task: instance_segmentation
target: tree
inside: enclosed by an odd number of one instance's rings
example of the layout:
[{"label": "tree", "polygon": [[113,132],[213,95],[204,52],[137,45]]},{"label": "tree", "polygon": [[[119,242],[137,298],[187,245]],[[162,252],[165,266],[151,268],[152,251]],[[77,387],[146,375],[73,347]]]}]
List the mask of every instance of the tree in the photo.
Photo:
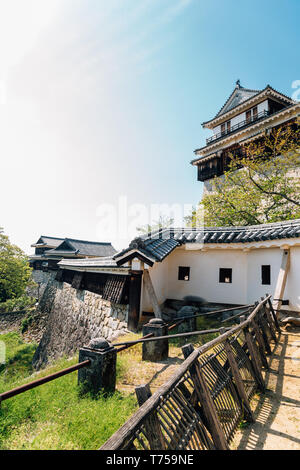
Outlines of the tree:
[{"label": "tree", "polygon": [[[204,210],[205,226],[219,226],[252,225],[300,218],[300,171],[299,128],[296,124],[274,129],[259,142],[253,142],[244,146],[243,157],[231,155],[229,167],[222,177],[214,178],[212,185],[212,192],[205,194],[200,203],[200,208]],[[199,207],[189,217],[187,221],[189,226],[195,226],[198,220]]]},{"label": "tree", "polygon": [[28,260],[24,252],[18,247],[10,243],[8,236],[4,235],[2,227],[0,229],[0,302],[5,302],[10,299],[14,299],[23,295],[27,286],[29,283],[31,275],[31,269],[29,266]]},{"label": "tree", "polygon": [[153,222],[152,224],[147,224],[136,228],[137,232],[144,234],[151,233],[149,232],[154,232],[162,228],[166,228],[171,227],[174,223],[174,219],[170,217],[162,215],[160,215],[158,220]]}]

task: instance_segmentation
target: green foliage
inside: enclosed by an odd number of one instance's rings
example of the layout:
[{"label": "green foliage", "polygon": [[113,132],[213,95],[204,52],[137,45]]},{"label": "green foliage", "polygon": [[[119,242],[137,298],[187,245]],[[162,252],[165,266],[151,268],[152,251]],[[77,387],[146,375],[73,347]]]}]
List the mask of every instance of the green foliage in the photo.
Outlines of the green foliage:
[{"label": "green foliage", "polygon": [[[45,449],[54,450],[69,449],[96,450],[128,419],[137,408],[136,398],[133,394],[125,395],[118,392],[106,397],[100,395],[97,400],[93,399],[88,395],[80,397],[80,389],[77,385],[77,373],[75,372],[48,383],[3,402],[0,409],[0,450],[12,449],[27,450]],[[35,346],[22,343],[21,337],[15,333],[0,336],[0,340],[5,342],[7,350],[7,364],[0,374],[0,393],[25,383],[55,372],[72,365],[78,361],[77,357],[71,360],[63,359],[57,362],[52,366],[28,378],[28,374],[32,373],[31,363]]]},{"label": "green foliage", "polygon": [[37,300],[33,297],[28,297],[27,295],[23,295],[20,297],[16,298],[7,300],[6,302],[0,303],[0,314],[3,313],[7,312],[20,311],[32,308],[35,304]]},{"label": "green foliage", "polygon": [[24,333],[32,323],[33,322],[33,318],[32,315],[29,315],[27,316],[22,320],[21,325],[21,332]]},{"label": "green foliage", "polygon": [[3,379],[9,382],[13,382],[17,379],[23,379],[33,372],[31,363],[33,355],[37,345],[25,343],[24,342],[20,334],[16,332],[11,332],[0,336],[0,341],[4,342],[6,349],[6,364],[1,366],[0,371],[4,371],[0,376],[0,385]]},{"label": "green foliage", "polygon": [[31,270],[25,253],[18,247],[10,243],[9,239],[0,228],[0,302],[6,302],[7,300],[17,298],[25,294],[25,290],[30,281]]},{"label": "green foliage", "polygon": [[[207,334],[184,337],[175,338],[169,341],[169,344],[173,346],[180,347],[186,344],[191,343],[193,344],[195,348],[200,346],[210,341],[219,336],[219,333],[209,333]],[[204,317],[197,317],[196,322],[196,327],[197,331],[200,331],[220,328],[220,322],[218,319],[202,316]],[[179,332],[178,329],[180,327],[176,327],[170,334],[176,334]]]},{"label": "green foliage", "polygon": [[[204,196],[200,204],[200,208],[204,209],[206,226],[219,226],[252,225],[300,218],[300,187],[299,168],[300,164],[299,155],[299,130],[289,126],[284,128],[275,129],[261,141],[248,144],[244,146],[244,154],[243,158],[232,155],[229,170],[225,172],[224,176],[214,179],[212,185],[212,191]],[[187,221],[190,226],[196,226],[198,219],[198,214],[195,209]]]}]

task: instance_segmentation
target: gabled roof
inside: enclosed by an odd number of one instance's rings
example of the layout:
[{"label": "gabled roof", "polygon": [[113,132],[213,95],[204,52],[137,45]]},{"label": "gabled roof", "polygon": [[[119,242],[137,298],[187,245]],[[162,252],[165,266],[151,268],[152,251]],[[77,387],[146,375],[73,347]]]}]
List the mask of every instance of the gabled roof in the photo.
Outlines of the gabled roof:
[{"label": "gabled roof", "polygon": [[222,116],[224,116],[228,113],[230,116],[236,114],[232,111],[236,108],[240,108],[241,109],[236,111],[242,112],[246,106],[242,106],[254,99],[258,102],[270,96],[274,98],[287,105],[296,104],[291,98],[276,90],[269,85],[267,85],[264,89],[260,90],[255,90],[249,89],[242,87],[238,81],[235,88],[218,113],[213,118],[208,121],[202,123],[202,126],[210,128],[213,126],[214,121],[216,121],[216,125],[220,120],[222,123]]},{"label": "gabled roof", "polygon": [[114,257],[118,265],[122,265],[124,262],[137,257],[151,266],[156,262],[161,262],[176,248],[183,244],[195,243],[208,244],[220,244],[243,243],[273,240],[277,239],[300,238],[300,219],[290,221],[286,221],[277,223],[247,226],[226,227],[182,228],[173,228],[163,229],[135,239],[131,243],[128,248],[116,254]]},{"label": "gabled roof", "polygon": [[62,238],[53,237],[47,236],[41,236],[35,244],[34,244],[30,246],[43,245],[47,245],[54,248],[61,244],[64,239]]},{"label": "gabled roof", "polygon": [[78,255],[87,256],[104,257],[113,256],[116,252],[111,243],[101,242],[93,242],[89,241],[66,238],[53,250],[49,250],[46,254],[48,256],[59,256]]},{"label": "gabled roof", "polygon": [[242,87],[238,81],[235,88],[225,103],[215,117],[218,117],[224,114],[228,111],[234,108],[248,99],[251,98],[261,92],[263,90],[253,90]]}]

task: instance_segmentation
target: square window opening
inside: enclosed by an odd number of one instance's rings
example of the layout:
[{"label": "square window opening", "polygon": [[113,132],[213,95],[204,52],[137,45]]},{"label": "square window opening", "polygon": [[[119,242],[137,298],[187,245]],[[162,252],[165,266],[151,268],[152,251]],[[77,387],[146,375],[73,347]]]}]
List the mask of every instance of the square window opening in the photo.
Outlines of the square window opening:
[{"label": "square window opening", "polygon": [[190,267],[184,267],[180,266],[178,269],[178,280],[187,281],[191,280],[190,279]]},{"label": "square window opening", "polygon": [[220,268],[219,273],[219,283],[232,283],[232,268]]}]

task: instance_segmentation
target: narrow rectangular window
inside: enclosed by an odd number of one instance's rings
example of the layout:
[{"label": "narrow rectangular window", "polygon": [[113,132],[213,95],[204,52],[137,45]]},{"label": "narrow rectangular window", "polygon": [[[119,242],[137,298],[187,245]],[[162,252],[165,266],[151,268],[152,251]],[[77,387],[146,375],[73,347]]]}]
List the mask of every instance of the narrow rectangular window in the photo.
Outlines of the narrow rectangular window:
[{"label": "narrow rectangular window", "polygon": [[253,120],[256,120],[258,115],[258,110],[257,106],[252,109],[253,116]]},{"label": "narrow rectangular window", "polygon": [[219,283],[232,283],[232,268],[220,268],[219,273]]},{"label": "narrow rectangular window", "polygon": [[250,110],[246,112],[246,119],[247,123],[251,122],[251,110]]},{"label": "narrow rectangular window", "polygon": [[261,279],[262,285],[270,285],[271,283],[271,266],[269,265],[262,265],[261,268]]},{"label": "narrow rectangular window", "polygon": [[231,129],[231,121],[229,121],[226,123],[227,133],[230,133]]},{"label": "narrow rectangular window", "polygon": [[189,281],[190,279],[190,267],[184,267],[180,266],[178,269],[178,280]]},{"label": "narrow rectangular window", "polygon": [[225,123],[221,124],[221,134],[224,135],[225,133]]}]

